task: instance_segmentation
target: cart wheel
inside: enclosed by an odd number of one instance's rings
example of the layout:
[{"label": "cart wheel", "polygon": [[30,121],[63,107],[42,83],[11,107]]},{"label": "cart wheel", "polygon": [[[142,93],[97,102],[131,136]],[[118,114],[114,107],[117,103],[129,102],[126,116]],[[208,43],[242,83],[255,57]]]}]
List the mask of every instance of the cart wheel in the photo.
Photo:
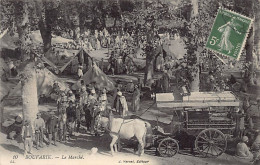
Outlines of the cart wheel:
[{"label": "cart wheel", "polygon": [[175,155],[177,152],[178,154],[179,148],[179,146],[177,141],[171,138],[167,138],[163,139],[159,144],[158,147],[158,151],[160,155],[160,156],[165,157],[171,157]]},{"label": "cart wheel", "polygon": [[224,152],[225,152],[227,145],[227,141],[225,135],[220,131],[216,129],[210,128],[211,129],[206,129],[200,132],[196,138],[195,143],[195,147],[200,154],[206,157],[211,157],[209,156],[216,157],[220,155]]}]

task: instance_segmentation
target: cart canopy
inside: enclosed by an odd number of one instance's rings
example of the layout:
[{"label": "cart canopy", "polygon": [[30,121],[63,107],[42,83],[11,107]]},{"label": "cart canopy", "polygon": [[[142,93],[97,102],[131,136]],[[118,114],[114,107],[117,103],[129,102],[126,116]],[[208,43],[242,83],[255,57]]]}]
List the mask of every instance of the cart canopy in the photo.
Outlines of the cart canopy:
[{"label": "cart canopy", "polygon": [[193,92],[188,96],[183,96],[183,100],[175,100],[173,93],[157,93],[156,96],[156,101],[157,107],[162,108],[173,108],[192,107],[219,107],[223,106],[228,107],[232,106],[233,107],[238,107],[239,105],[239,101],[234,95],[231,91],[226,91],[222,92]]}]

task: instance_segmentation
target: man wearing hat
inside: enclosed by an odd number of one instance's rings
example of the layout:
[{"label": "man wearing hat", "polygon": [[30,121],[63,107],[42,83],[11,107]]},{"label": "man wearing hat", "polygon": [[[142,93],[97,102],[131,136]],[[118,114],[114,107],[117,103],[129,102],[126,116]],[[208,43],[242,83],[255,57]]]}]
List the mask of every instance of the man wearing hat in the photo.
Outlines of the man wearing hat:
[{"label": "man wearing hat", "polygon": [[94,88],[92,89],[91,89],[87,104],[88,105],[87,108],[89,110],[91,117],[91,131],[93,131],[94,125],[95,108],[95,106],[96,106],[98,102],[97,101],[97,96]]},{"label": "man wearing hat", "polygon": [[243,136],[241,140],[237,145],[236,150],[236,154],[237,156],[242,158],[251,159],[253,158],[253,154],[249,151],[249,148],[246,143],[248,143],[248,138],[247,136]]},{"label": "man wearing hat", "polygon": [[35,135],[36,145],[36,149],[40,148],[39,147],[39,143],[41,148],[42,146],[43,148],[43,131],[45,127],[45,123],[43,119],[41,117],[41,113],[37,113],[37,117],[34,122]]},{"label": "man wearing hat", "polygon": [[75,99],[76,101],[75,96],[71,90],[69,90],[68,93],[67,99],[68,97],[68,102],[73,101],[71,102],[75,103]]},{"label": "man wearing hat", "polygon": [[32,140],[34,136],[34,130],[32,126],[30,121],[29,120],[25,120],[24,123],[24,125],[23,125],[21,134],[23,139],[24,145],[24,155],[28,154],[26,153],[32,154],[32,152],[33,140]]},{"label": "man wearing hat", "polygon": [[128,108],[127,102],[125,97],[123,96],[121,91],[118,91],[117,94],[114,104],[114,108],[115,108],[117,113],[122,117],[123,117],[127,116]]}]

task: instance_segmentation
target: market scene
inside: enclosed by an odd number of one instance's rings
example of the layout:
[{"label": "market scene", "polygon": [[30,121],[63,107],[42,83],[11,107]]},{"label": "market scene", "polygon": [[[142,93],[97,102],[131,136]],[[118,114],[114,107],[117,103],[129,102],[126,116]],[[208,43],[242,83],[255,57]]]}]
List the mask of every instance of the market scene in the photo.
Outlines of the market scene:
[{"label": "market scene", "polygon": [[0,125],[0,164],[100,164],[193,165],[260,165],[260,29],[260,0],[254,0],[86,0],[0,0],[1,13],[0,28]]}]

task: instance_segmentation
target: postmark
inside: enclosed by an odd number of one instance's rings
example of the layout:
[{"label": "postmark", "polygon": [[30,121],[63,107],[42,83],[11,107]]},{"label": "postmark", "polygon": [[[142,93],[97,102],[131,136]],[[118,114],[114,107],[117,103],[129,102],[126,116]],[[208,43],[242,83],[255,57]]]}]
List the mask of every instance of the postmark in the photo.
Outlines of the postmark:
[{"label": "postmark", "polygon": [[253,21],[252,19],[242,15],[226,9],[220,8],[218,11],[217,15],[207,42],[206,44],[206,48],[213,51],[229,57],[231,57],[238,60],[244,47],[247,37]]}]

